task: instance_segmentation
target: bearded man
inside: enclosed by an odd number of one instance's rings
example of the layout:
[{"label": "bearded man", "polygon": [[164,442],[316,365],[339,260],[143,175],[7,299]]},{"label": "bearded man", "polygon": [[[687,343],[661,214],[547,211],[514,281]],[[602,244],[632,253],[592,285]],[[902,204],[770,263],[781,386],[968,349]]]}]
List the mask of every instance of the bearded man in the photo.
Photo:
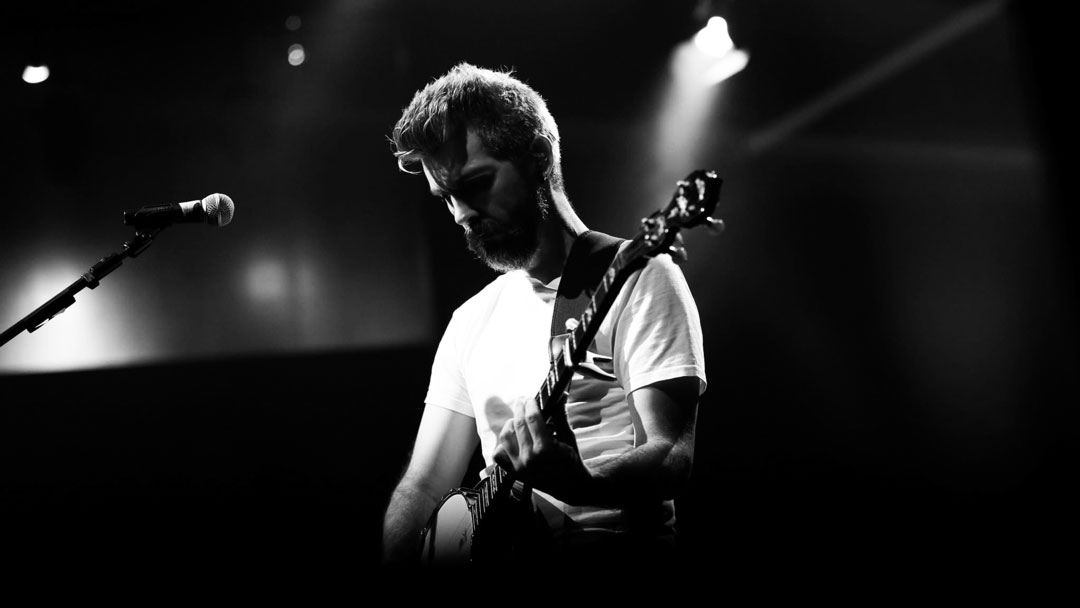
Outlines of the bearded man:
[{"label": "bearded man", "polygon": [[[395,126],[392,137],[400,169],[425,176],[428,188],[461,226],[470,251],[501,274],[456,310],[438,345],[419,427],[408,463],[388,502],[383,525],[384,563],[404,565],[431,562],[433,526],[471,550],[476,524],[489,506],[485,493],[458,502],[469,507],[458,526],[459,538],[447,533],[448,519],[433,517],[463,480],[478,445],[487,466],[483,475],[508,472],[529,515],[519,520],[542,530],[535,545],[490,560],[506,566],[557,556],[561,565],[599,568],[637,563],[664,563],[676,556],[674,499],[691,475],[698,400],[706,385],[700,318],[684,276],[669,255],[654,256],[622,286],[591,344],[588,364],[575,370],[565,402],[565,434],[547,419],[537,398],[553,360],[552,316],[574,244],[603,235],[588,230],[571,205],[562,177],[559,130],[542,96],[512,74],[462,63],[417,92]],[[615,251],[629,241],[614,238]]]}]

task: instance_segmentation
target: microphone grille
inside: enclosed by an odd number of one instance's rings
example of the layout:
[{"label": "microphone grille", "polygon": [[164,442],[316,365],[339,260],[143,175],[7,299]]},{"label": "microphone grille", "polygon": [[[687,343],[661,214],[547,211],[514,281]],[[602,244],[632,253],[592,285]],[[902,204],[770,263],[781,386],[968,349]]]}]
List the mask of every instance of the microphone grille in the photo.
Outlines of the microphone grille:
[{"label": "microphone grille", "polygon": [[207,223],[221,227],[230,223],[234,213],[234,204],[230,197],[224,194],[216,193],[202,199],[203,210],[207,218]]}]

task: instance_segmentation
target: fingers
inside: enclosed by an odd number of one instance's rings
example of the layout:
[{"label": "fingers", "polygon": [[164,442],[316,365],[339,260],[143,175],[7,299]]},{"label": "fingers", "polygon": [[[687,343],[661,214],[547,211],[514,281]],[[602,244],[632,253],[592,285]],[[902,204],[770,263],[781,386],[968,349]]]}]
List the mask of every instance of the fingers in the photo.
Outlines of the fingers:
[{"label": "fingers", "polygon": [[512,467],[514,471],[522,472],[532,461],[544,456],[546,451],[552,448],[554,435],[544,420],[539,407],[534,399],[520,399],[510,404],[514,416],[505,423],[499,434],[494,456],[496,462],[505,467]]},{"label": "fingers", "polygon": [[538,405],[535,399],[528,399],[523,408],[522,419],[515,418],[515,425],[517,432],[520,450],[531,456],[539,453],[543,453],[550,443],[552,438],[552,432],[544,420]]},{"label": "fingers", "polygon": [[498,436],[498,442],[493,453],[493,457],[496,463],[509,471],[517,471],[521,469],[521,463],[519,457],[519,450],[516,430],[514,422],[517,418],[510,418],[504,425]]},{"label": "fingers", "polygon": [[580,501],[589,482],[590,474],[582,462],[574,444],[563,442],[556,434],[554,429],[545,421],[538,403],[533,399],[520,399],[508,404],[513,414],[504,424],[499,432],[493,456],[496,463],[508,471],[512,471],[522,480],[563,500]]},{"label": "fingers", "polygon": [[535,450],[533,436],[532,432],[525,418],[516,416],[508,422],[513,431],[514,438],[516,442],[518,454],[518,458],[523,463],[528,461],[532,456]]}]

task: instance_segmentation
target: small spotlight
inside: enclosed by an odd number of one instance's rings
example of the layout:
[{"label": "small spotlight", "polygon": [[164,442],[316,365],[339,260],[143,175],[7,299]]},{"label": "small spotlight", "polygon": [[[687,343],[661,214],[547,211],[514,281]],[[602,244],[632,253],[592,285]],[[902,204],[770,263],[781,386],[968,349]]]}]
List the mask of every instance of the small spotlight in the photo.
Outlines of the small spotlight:
[{"label": "small spotlight", "polygon": [[291,31],[295,31],[299,30],[302,24],[301,18],[297,15],[290,15],[285,21],[285,26],[287,30]]},{"label": "small spotlight", "polygon": [[306,53],[304,47],[299,44],[294,44],[289,47],[288,54],[288,63],[293,66],[298,66],[304,63],[306,59]]},{"label": "small spotlight", "polygon": [[708,21],[705,27],[696,34],[694,40],[698,48],[703,52],[714,57],[719,58],[724,56],[735,48],[734,43],[730,37],[726,20],[718,16],[713,16]]},{"label": "small spotlight", "polygon": [[50,74],[48,67],[45,65],[36,66],[32,65],[27,65],[24,69],[22,76],[23,81],[30,84],[36,84],[47,80]]},{"label": "small spotlight", "polygon": [[693,59],[687,54],[683,60],[684,65],[679,66],[684,74],[688,76],[692,74],[700,83],[711,86],[729,78],[746,68],[749,61],[749,53],[736,47],[729,34],[728,22],[723,18],[718,16],[711,16],[705,26],[694,35],[693,42],[694,53],[697,57]]}]

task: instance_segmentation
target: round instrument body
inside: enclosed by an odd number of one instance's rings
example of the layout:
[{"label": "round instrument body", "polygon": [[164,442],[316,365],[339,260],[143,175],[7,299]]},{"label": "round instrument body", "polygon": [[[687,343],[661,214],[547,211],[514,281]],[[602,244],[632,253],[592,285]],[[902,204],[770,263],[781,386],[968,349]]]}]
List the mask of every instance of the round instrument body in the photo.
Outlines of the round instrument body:
[{"label": "round instrument body", "polygon": [[477,499],[474,491],[461,489],[447,494],[433,513],[422,533],[421,552],[421,563],[427,565],[437,564],[447,566],[468,564],[471,560],[475,528],[475,518],[473,512]]}]

